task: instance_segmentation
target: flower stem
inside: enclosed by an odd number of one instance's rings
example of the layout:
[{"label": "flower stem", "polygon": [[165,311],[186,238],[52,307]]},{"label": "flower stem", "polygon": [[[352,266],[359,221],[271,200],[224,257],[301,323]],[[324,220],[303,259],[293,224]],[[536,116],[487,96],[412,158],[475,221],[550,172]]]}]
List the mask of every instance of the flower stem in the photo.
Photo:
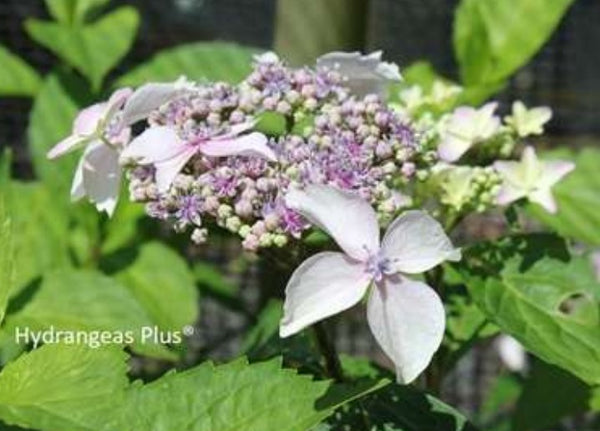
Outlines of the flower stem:
[{"label": "flower stem", "polygon": [[336,349],[334,344],[329,337],[323,322],[317,322],[313,327],[317,345],[325,361],[325,368],[328,376],[339,382],[343,382],[344,378],[342,369]]}]

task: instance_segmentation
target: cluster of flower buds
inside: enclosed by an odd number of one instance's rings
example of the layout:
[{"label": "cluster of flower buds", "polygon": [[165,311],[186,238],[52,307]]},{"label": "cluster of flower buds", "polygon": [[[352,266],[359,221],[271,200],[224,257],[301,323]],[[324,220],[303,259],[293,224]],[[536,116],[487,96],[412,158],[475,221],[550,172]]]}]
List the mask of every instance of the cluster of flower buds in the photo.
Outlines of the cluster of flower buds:
[{"label": "cluster of flower buds", "polygon": [[[207,235],[204,225],[208,220],[240,236],[246,249],[284,245],[310,227],[300,215],[286,206],[283,197],[290,188],[302,188],[310,184],[328,184],[340,189],[353,191],[374,205],[384,219],[389,219],[410,202],[392,185],[401,177],[407,184],[419,168],[428,167],[434,159],[426,160],[410,121],[386,105],[377,90],[369,91],[369,79],[376,87],[382,80],[393,79],[389,67],[378,76],[379,59],[372,56],[354,58],[364,70],[350,70],[345,73],[370,72],[373,76],[362,81],[364,95],[357,95],[352,91],[341,64],[322,61],[316,68],[291,69],[271,53],[257,58],[252,72],[242,83],[234,86],[222,83],[195,86],[152,112],[148,117],[149,128],[134,140],[120,156],[130,168],[128,173],[131,199],[146,203],[150,216],[169,221],[179,230],[191,227],[193,241],[204,241]],[[172,171],[175,157],[169,157],[167,183],[163,181],[165,168],[159,159],[151,160],[146,152],[152,146],[179,147],[182,140],[191,148],[201,135],[203,142],[214,142],[214,147],[224,148],[221,154],[206,151],[207,144],[197,143],[195,152]],[[285,125],[283,130],[274,134],[262,130],[261,123],[267,114],[275,114]],[[234,154],[226,148],[230,141],[243,139],[254,145]],[[252,139],[236,130],[245,125],[257,136]]]},{"label": "cluster of flower buds", "polygon": [[[523,152],[522,162],[510,161],[519,140],[540,133],[552,114],[548,108],[528,109],[518,101],[503,122],[495,113],[498,104],[491,102],[479,108],[457,105],[462,89],[438,80],[427,92],[417,85],[400,91],[399,103],[386,103],[387,83],[401,79],[397,66],[381,61],[380,51],[366,56],[358,53],[331,53],[320,58],[314,67],[290,68],[272,52],[256,57],[252,71],[240,84],[189,82],[183,78],[173,83],[149,83],[135,90],[120,89],[106,102],[84,109],[76,119],[72,135],[57,145],[48,155],[53,158],[82,146],[86,147],[73,182],[72,198],[85,197],[110,215],[116,205],[123,170],[129,181],[130,199],[145,204],[149,216],[170,222],[176,230],[189,232],[194,243],[206,241],[209,227],[213,223],[240,236],[246,250],[285,245],[311,227],[308,221],[285,203],[286,193],[318,183],[356,194],[371,204],[383,226],[390,222],[401,210],[428,201],[457,212],[480,211],[527,197],[552,211],[556,209],[549,188],[574,167],[566,162],[540,162],[530,146]],[[141,121],[148,127],[132,139],[131,126]]]}]

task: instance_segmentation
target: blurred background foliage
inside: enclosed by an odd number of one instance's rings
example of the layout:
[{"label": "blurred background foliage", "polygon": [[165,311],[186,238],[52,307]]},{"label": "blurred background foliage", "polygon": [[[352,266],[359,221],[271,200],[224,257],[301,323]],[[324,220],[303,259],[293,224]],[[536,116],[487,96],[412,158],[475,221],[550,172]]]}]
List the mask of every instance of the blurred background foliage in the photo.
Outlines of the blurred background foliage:
[{"label": "blurred background foliage", "polygon": [[[283,285],[285,278],[245,254],[223,234],[208,247],[194,248],[143,215],[143,208],[122,199],[112,220],[96,214],[87,203],[70,204],[68,195],[76,154],[50,164],[45,157],[47,150],[69,132],[76,110],[106,96],[115,87],[176,79],[183,74],[193,79],[238,82],[248,73],[253,54],[272,48],[293,64],[312,64],[320,54],[334,50],[384,50],[386,59],[400,63],[407,81],[429,87],[436,78],[457,82],[466,87],[464,103],[479,103],[493,96],[503,102],[522,99],[529,105],[549,104],[556,113],[550,125],[550,145],[567,147],[547,153],[547,157],[569,156],[577,161],[577,171],[555,189],[561,212],[555,216],[528,209],[538,220],[567,237],[591,246],[600,246],[599,122],[600,106],[599,53],[591,48],[600,45],[600,2],[593,0],[160,0],[26,0],[4,0],[0,5],[0,140],[3,150],[0,166],[0,241],[3,251],[0,261],[0,318],[6,317],[0,335],[0,358],[4,364],[20,355],[23,346],[15,345],[11,332],[17,326],[107,330],[148,325],[169,331],[192,324],[196,329],[183,348],[169,348],[160,343],[132,343],[134,375],[152,379],[174,364],[183,369],[209,358],[221,359],[244,354],[253,362],[282,354],[290,364],[301,363],[318,376],[320,365],[309,340],[301,335],[283,343],[276,335],[282,303],[271,294]],[[570,373],[536,359],[527,378],[502,370],[488,340],[459,362],[464,351],[457,350],[447,359],[457,369],[447,380],[442,398],[466,411],[486,431],[548,429],[562,421],[561,429],[583,429],[595,420],[586,410],[600,409],[599,394]],[[399,387],[389,387],[366,400],[369,411],[380,412],[381,429],[469,430],[465,418],[437,399]],[[470,341],[474,328],[490,322],[462,293],[449,306],[449,329],[457,343]],[[336,342],[341,350],[378,359],[361,323],[351,319],[345,326],[338,322]],[[346,357],[342,363],[348,375],[387,377],[386,372],[365,361]],[[307,423],[356,396],[358,388],[326,404],[320,412],[306,412]],[[335,420],[319,429],[338,429]],[[484,339],[498,332],[492,323]],[[564,388],[565,397],[547,397]],[[403,424],[401,428],[385,428],[387,423]],[[69,361],[83,353],[70,351]],[[27,360],[45,360],[42,354]],[[579,146],[591,147],[576,154]]]}]

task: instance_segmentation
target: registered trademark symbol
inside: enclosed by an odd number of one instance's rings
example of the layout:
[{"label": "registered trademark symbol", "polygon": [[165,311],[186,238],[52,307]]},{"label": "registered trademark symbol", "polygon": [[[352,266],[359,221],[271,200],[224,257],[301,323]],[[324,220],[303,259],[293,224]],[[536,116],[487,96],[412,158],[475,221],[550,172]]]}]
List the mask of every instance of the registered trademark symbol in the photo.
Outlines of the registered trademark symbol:
[{"label": "registered trademark symbol", "polygon": [[183,327],[182,331],[185,336],[189,336],[193,335],[194,331],[194,327],[190,325],[187,325]]}]

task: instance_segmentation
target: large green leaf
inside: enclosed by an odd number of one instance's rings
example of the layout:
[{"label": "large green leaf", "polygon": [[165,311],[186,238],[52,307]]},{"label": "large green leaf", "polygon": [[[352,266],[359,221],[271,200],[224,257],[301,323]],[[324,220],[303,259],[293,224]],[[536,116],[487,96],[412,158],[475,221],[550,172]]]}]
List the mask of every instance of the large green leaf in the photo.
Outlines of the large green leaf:
[{"label": "large green leaf", "polygon": [[41,80],[37,72],[27,63],[4,47],[0,46],[0,63],[2,66],[0,69],[0,95],[5,96],[34,96],[40,88]]},{"label": "large green leaf", "polygon": [[182,373],[172,373],[131,393],[129,404],[123,409],[128,417],[131,411],[140,411],[136,423],[124,422],[127,428],[135,430],[166,431],[191,428],[197,431],[255,430],[260,431],[305,431],[333,413],[334,409],[355,398],[379,388],[389,381],[375,381],[354,385],[334,385],[326,381],[316,382],[308,375],[299,375],[293,370],[281,369],[281,359],[275,359],[248,366],[246,361],[240,360],[215,368],[212,364],[208,363]]},{"label": "large green leaf", "polygon": [[275,50],[287,60],[297,65],[313,64],[317,57],[330,51],[349,50],[357,49],[363,46],[366,23],[366,2],[359,0],[305,0],[301,1],[291,0],[278,0],[275,35]]},{"label": "large green leaf", "polygon": [[40,179],[56,193],[55,202],[64,206],[69,202],[69,191],[77,160],[80,154],[74,153],[53,161],[47,159],[46,154],[54,145],[71,133],[73,121],[79,106],[83,104],[86,100],[76,100],[76,95],[85,99],[88,92],[84,84],[71,75],[53,73],[48,76],[34,101],[27,132],[30,150],[35,172]]},{"label": "large green leaf", "polygon": [[576,164],[576,169],[554,187],[553,192],[558,205],[558,211],[555,215],[549,213],[537,205],[528,205],[528,210],[532,215],[564,236],[576,239],[594,246],[600,246],[600,177],[597,172],[600,165],[600,150],[593,148],[587,148],[576,154],[565,151],[557,151],[544,154],[544,158],[572,159]]},{"label": "large green leaf", "polygon": [[463,83],[468,86],[477,86],[498,83],[508,78],[519,68],[529,61],[549,38],[573,0],[462,0],[457,9],[455,15],[453,40],[455,55],[458,62]]},{"label": "large green leaf", "polygon": [[469,248],[466,252],[463,262],[454,266],[461,276],[471,295],[490,320],[494,321],[503,330],[516,338],[529,350],[547,362],[564,368],[590,384],[600,384],[600,324],[599,309],[600,287],[587,259],[580,257],[570,257],[563,242],[555,236],[538,234],[510,237],[492,244],[486,243]]},{"label": "large green leaf", "polygon": [[75,68],[87,78],[96,92],[101,88],[104,77],[125,55],[129,51],[137,32],[139,21],[139,15],[135,9],[128,6],[119,8],[90,24],[71,25],[55,22],[42,21],[35,19],[28,19],[25,23],[25,27],[28,33],[34,40],[52,51],[67,63]]},{"label": "large green leaf", "polygon": [[81,345],[48,344],[21,357],[16,361],[7,365],[0,374],[0,417],[5,423],[48,431],[84,431],[108,429],[111,418],[107,415],[123,401],[124,389],[128,386],[126,356],[119,348],[107,347],[99,349],[91,349]]},{"label": "large green leaf", "polygon": [[386,382],[376,381],[367,384],[347,385],[334,385],[326,381],[317,382],[292,370],[281,369],[281,359],[250,365],[242,359],[216,368],[212,363],[205,363],[192,369],[178,373],[172,372],[145,386],[140,381],[129,385],[126,376],[125,355],[113,348],[90,349],[83,346],[68,346],[56,344],[45,346],[22,357],[5,368],[0,375],[0,419],[10,424],[50,431],[58,430],[167,431],[188,429],[214,431],[240,430],[255,431],[304,431],[332,413],[335,408],[355,398],[381,387]]},{"label": "large green leaf", "polygon": [[57,204],[57,200],[53,192],[40,183],[26,183],[14,181],[10,184],[7,202],[12,224],[13,231],[19,234],[13,236],[15,251],[15,270],[16,274],[14,287],[11,294],[16,295],[27,285],[42,275],[45,271],[71,265],[67,247],[68,229],[68,218],[63,207]]},{"label": "large green leaf", "polygon": [[82,23],[88,14],[94,10],[109,3],[110,0],[45,0],[46,5],[53,18],[62,23],[73,25]]},{"label": "large green leaf", "polygon": [[[33,292],[33,297],[18,311],[8,316],[5,330],[16,335],[17,327],[22,335],[27,328],[31,331],[43,331],[51,329],[69,331],[80,331],[97,334],[90,336],[88,342],[97,346],[100,331],[109,331],[114,334],[130,332],[131,340],[119,340],[117,334],[113,338],[117,344],[127,344],[133,340],[132,349],[136,352],[165,359],[174,359],[174,354],[157,342],[154,336],[160,328],[157,321],[153,319],[140,301],[128,289],[113,279],[93,271],[73,270],[61,270],[46,274],[38,289]],[[170,342],[165,337],[163,342]],[[172,339],[173,344],[179,340]]]},{"label": "large green leaf", "polygon": [[260,51],[253,48],[243,47],[232,43],[218,42],[202,42],[175,47],[158,53],[147,62],[137,67],[117,80],[118,86],[138,86],[150,81],[172,81],[182,76],[195,80],[222,81],[232,83],[237,83],[246,77],[251,69],[252,57]]},{"label": "large green leaf", "polygon": [[116,276],[133,294],[160,328],[166,331],[181,331],[184,326],[193,324],[198,316],[198,296],[193,276],[184,259],[179,256],[175,251],[160,243],[155,242],[143,245],[135,262]]},{"label": "large green leaf", "polygon": [[540,360],[536,360],[524,384],[523,390],[517,404],[517,409],[514,415],[514,428],[522,431],[545,430],[555,425],[564,417],[581,413],[586,411],[591,393],[591,389],[577,378],[561,369],[547,364]]}]

